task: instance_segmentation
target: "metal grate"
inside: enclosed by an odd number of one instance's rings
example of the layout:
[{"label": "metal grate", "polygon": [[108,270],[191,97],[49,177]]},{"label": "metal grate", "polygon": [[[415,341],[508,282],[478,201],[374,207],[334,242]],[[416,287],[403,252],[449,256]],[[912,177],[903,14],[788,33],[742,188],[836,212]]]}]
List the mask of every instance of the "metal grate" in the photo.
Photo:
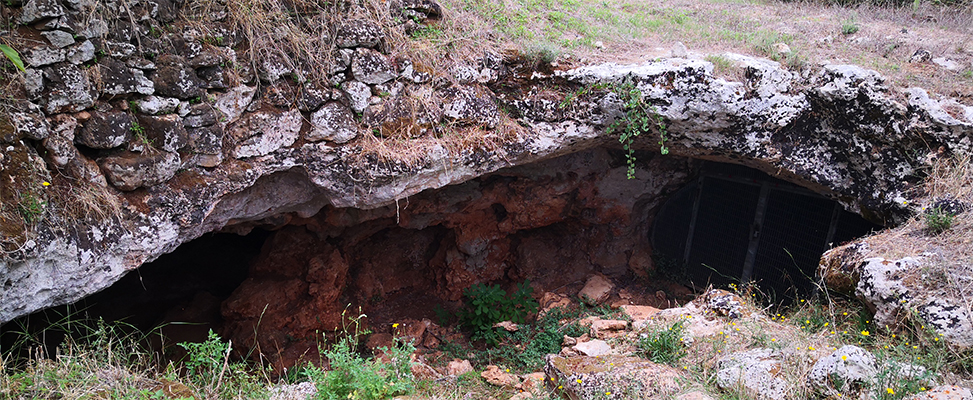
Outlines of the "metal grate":
[{"label": "metal grate", "polygon": [[700,179],[675,194],[661,209],[652,230],[652,241],[655,251],[671,259],[681,260],[685,269],[684,276],[698,287],[710,283],[719,286],[737,282],[753,280],[765,291],[781,299],[791,299],[814,290],[813,278],[820,256],[832,244],[862,236],[877,227],[855,214],[845,211],[833,201],[805,189],[768,176],[758,171],[740,166],[710,163],[705,165]]}]

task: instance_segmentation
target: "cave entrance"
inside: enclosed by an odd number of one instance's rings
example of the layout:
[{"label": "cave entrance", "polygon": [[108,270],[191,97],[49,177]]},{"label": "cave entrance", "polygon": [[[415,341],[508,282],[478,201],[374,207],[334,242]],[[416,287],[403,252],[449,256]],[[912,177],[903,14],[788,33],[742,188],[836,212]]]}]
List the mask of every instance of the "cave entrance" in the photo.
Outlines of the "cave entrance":
[{"label": "cave entrance", "polygon": [[738,165],[708,162],[703,164],[699,177],[674,194],[660,209],[651,232],[651,242],[659,260],[660,271],[678,280],[700,287],[709,284],[724,286],[734,283],[753,281],[775,301],[787,301],[813,292],[815,271],[822,253],[835,244],[855,239],[881,227],[843,209],[840,204],[807,189],[769,176],[759,171]]}]

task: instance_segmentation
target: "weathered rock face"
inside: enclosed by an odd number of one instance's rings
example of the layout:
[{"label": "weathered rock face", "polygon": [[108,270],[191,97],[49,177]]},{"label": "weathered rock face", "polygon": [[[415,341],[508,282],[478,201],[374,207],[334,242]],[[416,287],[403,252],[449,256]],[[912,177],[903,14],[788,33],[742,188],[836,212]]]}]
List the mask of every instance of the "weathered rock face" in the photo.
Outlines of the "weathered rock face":
[{"label": "weathered rock face", "polygon": [[[205,44],[191,32],[159,40],[133,31],[96,20],[76,29],[82,11],[57,0],[33,0],[16,10],[16,20],[26,23],[64,18],[66,24],[37,24],[53,37],[75,29],[75,44],[55,40],[39,49],[23,78],[28,102],[10,117],[14,129],[0,132],[0,182],[14,181],[2,199],[13,204],[28,189],[38,193],[42,180],[58,187],[93,181],[123,205],[121,214],[85,224],[51,205],[30,228],[14,229],[0,259],[0,323],[48,306],[71,302],[108,286],[123,274],[207,232],[259,225],[279,227],[296,217],[314,234],[402,235],[438,264],[435,291],[454,299],[470,282],[541,275],[557,261],[578,269],[594,265],[609,274],[632,263],[631,248],[641,239],[629,238],[656,200],[635,198],[659,194],[689,174],[687,158],[745,164],[820,192],[878,222],[894,221],[904,216],[905,185],[918,180],[915,172],[931,149],[968,153],[973,110],[949,100],[935,100],[918,88],[901,93],[887,86],[876,73],[855,67],[830,65],[804,79],[769,61],[733,56],[747,72],[747,82],[731,82],[712,76],[712,64],[698,60],[672,59],[637,65],[603,65],[525,76],[495,54],[471,63],[478,74],[460,84],[437,78],[384,51],[374,32],[347,32],[346,50],[328,70],[329,87],[301,80],[296,67],[269,59],[253,68],[242,62],[239,71],[218,70],[221,60],[234,60],[239,39],[228,33],[223,40]],[[323,253],[298,253],[325,264],[348,265],[346,274],[296,269],[280,277],[277,289],[295,304],[334,301],[330,288],[345,279],[350,288],[372,287],[375,293],[410,288],[410,279],[388,289],[366,281],[384,273],[400,274],[410,264],[398,259],[388,271],[366,272],[386,261],[348,253],[357,243],[347,238]],[[649,157],[659,139],[649,132],[637,138],[636,180],[624,181],[623,159],[603,148],[618,147],[617,138],[606,134],[606,126],[624,115],[617,94],[593,87],[577,98],[569,94],[589,84],[617,84],[625,81],[637,88],[667,124],[669,157]],[[365,137],[390,121],[407,121],[413,163],[376,158]],[[394,1],[393,9],[413,22],[442,16],[438,6],[429,1]],[[455,126],[485,146],[447,146],[439,139]],[[224,311],[244,324],[251,320],[253,303],[230,301]],[[94,126],[118,109],[135,115],[104,130]],[[162,21],[175,17],[169,2],[141,22]],[[416,96],[432,109],[394,110],[412,103],[402,96]],[[348,117],[371,109],[384,117],[350,122]],[[566,236],[588,244],[571,247],[550,245]],[[276,323],[310,330],[301,316]],[[84,51],[90,44],[103,56],[97,62]],[[374,248],[364,249],[370,257],[392,257]],[[114,72],[107,80],[94,79],[93,71]],[[450,197],[426,192],[450,186]],[[38,168],[26,168],[26,160],[44,160]],[[50,132],[25,127],[46,124]],[[424,232],[412,237],[400,230]],[[414,119],[399,117],[418,110]]]},{"label": "weathered rock face", "polygon": [[[264,255],[252,267],[250,277],[224,304],[225,336],[244,346],[281,349],[274,362],[290,365],[318,343],[317,333],[336,327],[347,304],[367,304],[400,292],[422,293],[446,301],[460,300],[464,290],[474,284],[509,278],[517,281],[528,279],[537,287],[556,287],[583,282],[592,270],[622,276],[631,268],[631,249],[647,246],[647,220],[667,192],[674,191],[689,178],[684,158],[655,156],[649,163],[652,167],[642,181],[627,181],[625,168],[606,149],[593,149],[535,164],[503,170],[437,191],[426,191],[392,205],[371,210],[327,207],[311,218],[285,216],[276,223],[289,223],[265,245]],[[253,343],[256,329],[260,343]]]}]

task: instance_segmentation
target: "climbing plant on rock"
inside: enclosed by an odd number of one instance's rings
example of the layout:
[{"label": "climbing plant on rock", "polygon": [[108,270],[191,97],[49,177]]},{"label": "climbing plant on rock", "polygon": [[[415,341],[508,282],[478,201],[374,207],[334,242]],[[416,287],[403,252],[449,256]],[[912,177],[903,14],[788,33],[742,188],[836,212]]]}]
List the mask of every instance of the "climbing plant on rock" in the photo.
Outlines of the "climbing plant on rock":
[{"label": "climbing plant on rock", "polygon": [[667,126],[656,108],[645,101],[640,90],[632,82],[624,82],[610,86],[611,91],[619,97],[622,102],[625,116],[616,120],[608,128],[608,134],[619,133],[619,140],[622,144],[628,166],[627,179],[634,179],[635,170],[634,139],[641,134],[650,132],[654,129],[658,129],[660,150],[661,154],[666,155],[669,151],[666,145],[667,137]]}]

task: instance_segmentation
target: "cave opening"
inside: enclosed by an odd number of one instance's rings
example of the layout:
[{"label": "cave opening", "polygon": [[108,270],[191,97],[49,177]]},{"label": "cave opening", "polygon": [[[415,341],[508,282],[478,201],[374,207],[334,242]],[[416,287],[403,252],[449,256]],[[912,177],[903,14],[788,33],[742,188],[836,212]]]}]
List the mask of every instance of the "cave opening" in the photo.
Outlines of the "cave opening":
[{"label": "cave opening", "polygon": [[[210,328],[242,349],[255,349],[277,366],[295,365],[317,346],[323,333],[339,328],[347,313],[364,313],[373,331],[383,334],[393,322],[441,321],[444,313],[455,313],[462,305],[464,291],[476,283],[499,284],[509,290],[529,279],[535,298],[550,294],[575,297],[589,276],[602,275],[617,284],[607,304],[639,304],[665,308],[693,299],[692,288],[754,280],[785,296],[807,292],[819,256],[828,246],[866,234],[876,227],[816,193],[745,167],[639,152],[636,179],[628,180],[624,154],[618,150],[595,148],[527,165],[504,169],[463,183],[425,191],[375,210],[325,206],[313,217],[289,213],[258,221],[236,221],[221,233],[211,233],[187,243],[132,272],[107,289],[69,307],[97,318],[122,320],[146,331],[164,325],[165,347],[184,341],[203,341]],[[40,322],[49,310],[21,320]],[[433,348],[438,340],[420,343]],[[10,329],[21,323],[14,321],[3,328]]]},{"label": "cave opening", "polygon": [[785,303],[810,295],[816,288],[814,276],[823,251],[840,244],[863,236],[882,227],[866,220],[859,215],[845,210],[839,203],[807,189],[770,176],[757,170],[737,165],[707,162],[703,164],[697,177],[667,200],[660,209],[650,234],[661,274],[699,289],[709,285],[719,287],[753,281],[770,302]]}]

